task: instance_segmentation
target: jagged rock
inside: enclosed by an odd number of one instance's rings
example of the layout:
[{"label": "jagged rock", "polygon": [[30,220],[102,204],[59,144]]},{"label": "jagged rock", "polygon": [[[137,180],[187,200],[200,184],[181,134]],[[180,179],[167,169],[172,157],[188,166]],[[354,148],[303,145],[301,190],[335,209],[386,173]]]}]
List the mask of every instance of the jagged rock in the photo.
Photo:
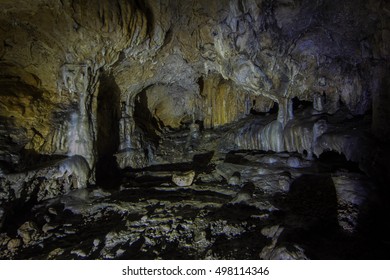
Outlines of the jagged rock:
[{"label": "jagged rock", "polygon": [[37,200],[41,201],[45,199],[52,198],[68,192],[73,189],[84,188],[86,186],[90,170],[86,161],[81,156],[74,156],[67,159],[61,160],[46,166],[21,173],[10,173],[0,180],[0,185],[4,191],[8,191],[4,194],[7,200],[21,199],[25,201],[30,200],[32,195],[35,195]]},{"label": "jagged rock", "polygon": [[[256,166],[252,163],[248,162],[249,163],[243,164],[221,163],[216,166],[216,172],[223,177],[228,181],[236,174],[240,174],[240,179],[241,183],[250,182],[254,184],[258,189],[262,191],[271,193],[288,192],[290,184],[291,178],[286,174],[280,174],[280,170],[276,166],[284,166],[282,165],[272,166],[268,168],[265,166]],[[250,157],[243,157],[247,159]]]},{"label": "jagged rock", "polygon": [[215,172],[211,172],[213,173],[201,173],[197,176],[197,180],[198,180],[204,183],[219,182],[221,182],[223,178],[218,174]]},{"label": "jagged rock", "polygon": [[232,199],[231,203],[234,204],[246,203],[252,198],[252,194],[249,192],[243,191],[239,191],[236,196]]},{"label": "jagged rock", "polygon": [[352,233],[355,231],[359,223],[359,218],[362,219],[365,215],[364,211],[368,206],[364,204],[370,203],[370,192],[372,192],[372,184],[365,178],[361,178],[364,176],[357,174],[344,174],[341,173],[332,175],[332,179],[335,186],[337,196],[338,208],[338,221],[341,228],[347,232]]},{"label": "jagged rock", "polygon": [[38,230],[36,226],[33,222],[28,221],[21,225],[17,231],[18,235],[22,238],[24,244],[28,245],[30,242],[35,240],[38,235]]},{"label": "jagged rock", "polygon": [[73,254],[80,258],[84,258],[88,256],[87,255],[83,250],[77,249],[79,250],[73,250],[72,249],[71,254]]},{"label": "jagged rock", "polygon": [[233,175],[234,174],[238,173],[239,175],[245,168],[245,166],[235,164],[227,163],[221,163],[216,166],[216,171],[217,173],[228,181]]},{"label": "jagged rock", "polygon": [[275,226],[266,227],[261,229],[261,234],[269,238],[273,239],[275,236],[276,240],[278,238],[280,234],[283,229],[278,225],[273,225]]},{"label": "jagged rock", "polygon": [[211,224],[210,227],[211,235],[216,235],[214,236],[223,235],[227,237],[227,239],[231,239],[238,235],[242,234],[245,232],[245,228],[241,225],[232,225],[227,223],[227,221],[223,220],[222,221],[218,221]]},{"label": "jagged rock", "polygon": [[297,244],[289,244],[287,248],[287,246],[278,245],[279,241],[279,238],[284,230],[284,228],[278,225],[273,225],[275,226],[266,227],[261,230],[261,233],[268,238],[272,238],[272,243],[264,248],[259,255],[261,259],[274,260],[303,260],[308,259],[305,254],[304,249]]},{"label": "jagged rock", "polygon": [[239,89],[235,84],[228,80],[224,80],[220,75],[209,75],[204,80],[204,84],[200,94],[204,99],[201,100],[203,104],[203,112],[201,111],[205,128],[211,128],[220,126],[234,121],[249,115],[251,109],[261,112],[268,111],[273,104],[272,100],[264,97],[251,95],[245,91]]},{"label": "jagged rock", "polygon": [[115,154],[115,157],[119,167],[122,168],[130,167],[135,168],[142,168],[148,166],[150,162],[148,156],[149,155],[146,155],[144,150],[140,149],[132,149],[128,150],[125,150]]},{"label": "jagged rock", "polygon": [[239,186],[241,183],[241,177],[240,173],[236,172],[229,178],[228,183],[230,185],[235,186]]},{"label": "jagged rock", "polygon": [[17,251],[20,247],[22,245],[22,241],[19,239],[12,239],[8,242],[7,247],[7,248],[11,253],[15,253],[15,251]]},{"label": "jagged rock", "polygon": [[299,245],[293,244],[288,246],[288,248],[284,246],[279,246],[275,248],[273,248],[271,252],[264,251],[260,254],[260,258],[262,259],[271,260],[306,260],[308,259],[303,248],[302,249]]},{"label": "jagged rock", "polygon": [[[8,38],[6,30],[0,34],[7,47],[2,48],[2,63],[0,68],[7,91],[2,102],[5,131],[4,140],[8,151],[3,156],[9,161],[19,155],[10,143],[16,143],[19,149],[25,147],[44,154],[82,155],[93,170],[96,163],[94,141],[100,141],[97,127],[102,125],[107,116],[101,115],[101,90],[118,101],[108,114],[116,114],[123,109],[124,115],[119,117],[122,129],[116,128],[111,131],[120,138],[120,148],[114,153],[127,149],[145,150],[150,143],[142,147],[133,147],[131,142],[137,137],[129,137],[137,127],[146,128],[134,113],[141,109],[149,122],[156,122],[142,132],[146,138],[167,128],[178,128],[189,121],[202,121],[205,128],[216,127],[236,121],[253,112],[268,112],[275,102],[279,104],[278,121],[265,124],[262,128],[262,144],[251,143],[254,147],[281,152],[284,146],[282,129],[293,117],[291,100],[295,97],[314,102],[314,109],[318,112],[335,113],[334,108],[340,99],[353,114],[364,114],[370,107],[370,90],[375,88],[380,77],[387,71],[373,64],[372,57],[388,59],[385,42],[389,37],[385,30],[375,28],[377,19],[385,27],[383,3],[366,8],[362,1],[355,5],[353,11],[348,9],[350,2],[341,8],[335,3],[294,3],[274,3],[267,5],[254,1],[220,2],[211,5],[202,1],[194,8],[186,2],[172,0],[166,3],[146,1],[144,5],[109,1],[73,4],[69,1],[50,4],[41,9],[39,1],[33,4],[18,0],[18,6],[31,11],[30,28],[18,24],[14,31],[16,38]],[[325,17],[317,17],[317,22],[305,20],[324,11],[328,14],[343,12],[356,21],[354,25],[341,16],[335,24]],[[135,163],[144,156],[124,160],[128,155],[119,160],[121,167],[146,165]],[[3,14],[2,21],[5,30],[15,27],[13,15]],[[15,3],[8,1],[2,3],[2,10],[8,10]],[[297,144],[288,149],[302,151],[308,148]],[[327,35],[317,27],[319,23],[327,27]],[[339,26],[346,30],[346,36],[339,36]],[[113,76],[108,87],[106,78],[109,71]],[[358,13],[372,13],[373,17],[363,17]],[[376,77],[365,83],[364,76]],[[23,21],[24,13],[17,18]],[[23,42],[33,42],[29,47]],[[48,38],[41,34],[52,34]],[[363,41],[354,38],[365,37]],[[203,11],[199,17],[197,11]],[[187,24],[175,24],[183,21]]]},{"label": "jagged rock", "polygon": [[286,163],[288,164],[286,165],[293,168],[297,168],[301,167],[301,163],[299,159],[300,158],[295,157],[292,157],[288,158],[288,159]]},{"label": "jagged rock", "polygon": [[[313,109],[319,113],[323,112],[325,109],[325,96],[318,93],[315,93],[313,99]],[[325,78],[323,77],[319,79],[319,83],[321,86],[325,86],[326,85]]]},{"label": "jagged rock", "polygon": [[193,181],[195,177],[195,171],[190,171],[181,173],[173,174],[172,177],[172,182],[173,182],[178,186],[185,187],[183,186],[188,186],[192,185]]},{"label": "jagged rock", "polygon": [[[277,0],[271,1],[146,0],[142,1],[95,0],[88,1],[72,0],[52,1],[2,0],[0,6],[0,258],[37,257],[38,246],[45,247],[38,255],[43,258],[167,258],[179,257],[219,259],[259,257],[269,259],[305,259],[306,247],[315,243],[279,239],[283,227],[263,227],[279,223],[295,233],[296,227],[310,231],[317,220],[321,220],[312,203],[317,197],[316,191],[303,198],[314,186],[291,200],[290,184],[302,176],[309,174],[332,177],[337,197],[333,197],[333,186],[329,183],[329,208],[345,232],[339,233],[336,221],[331,220],[326,232],[337,232],[335,242],[349,252],[348,244],[364,243],[361,251],[384,249],[369,256],[381,257],[390,250],[379,234],[354,236],[358,224],[367,217],[370,204],[372,178],[360,177],[353,172],[335,173],[336,163],[329,164],[321,156],[332,150],[346,156],[343,168],[360,169],[387,187],[389,178],[390,102],[388,97],[390,48],[389,2],[376,0],[314,1]],[[57,249],[61,237],[72,246]],[[6,235],[16,230],[23,243],[23,251],[20,239]],[[113,188],[109,193],[98,188],[104,186]],[[339,257],[338,252],[321,255]]]},{"label": "jagged rock", "polygon": [[51,225],[48,223],[47,223],[42,227],[42,231],[45,233],[49,233],[47,232],[55,230],[58,226],[56,225]]},{"label": "jagged rock", "polygon": [[61,248],[57,248],[53,250],[48,254],[47,258],[48,260],[55,259],[62,255],[64,252],[65,251]]}]

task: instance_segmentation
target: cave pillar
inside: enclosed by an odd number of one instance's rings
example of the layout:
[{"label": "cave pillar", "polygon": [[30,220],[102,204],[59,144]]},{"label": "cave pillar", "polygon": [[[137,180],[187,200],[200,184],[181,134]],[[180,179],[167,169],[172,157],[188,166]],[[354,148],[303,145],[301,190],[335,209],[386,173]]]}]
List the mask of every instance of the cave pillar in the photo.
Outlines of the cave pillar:
[{"label": "cave pillar", "polygon": [[283,98],[278,100],[280,101],[278,102],[279,106],[278,114],[277,119],[283,126],[284,127],[289,121],[293,119],[293,103],[291,99],[289,98]]},{"label": "cave pillar", "polygon": [[97,75],[93,75],[92,67],[87,63],[83,64],[65,64],[62,68],[62,75],[64,87],[68,91],[73,102],[77,105],[77,109],[71,113],[67,130],[66,138],[68,144],[66,153],[70,156],[77,155],[83,156],[88,163],[91,170],[94,169],[96,155],[94,147],[95,143],[96,119],[96,98],[94,95],[97,83]]},{"label": "cave pillar", "polygon": [[313,100],[313,108],[316,112],[321,113],[325,110],[325,94],[321,94],[317,92],[318,93],[314,93]]},{"label": "cave pillar", "polygon": [[120,143],[119,146],[119,150],[131,149],[132,147],[131,140],[131,136],[134,132],[134,121],[132,115],[133,117],[133,107],[129,105],[125,100],[121,104],[121,116],[119,122],[119,139]]}]

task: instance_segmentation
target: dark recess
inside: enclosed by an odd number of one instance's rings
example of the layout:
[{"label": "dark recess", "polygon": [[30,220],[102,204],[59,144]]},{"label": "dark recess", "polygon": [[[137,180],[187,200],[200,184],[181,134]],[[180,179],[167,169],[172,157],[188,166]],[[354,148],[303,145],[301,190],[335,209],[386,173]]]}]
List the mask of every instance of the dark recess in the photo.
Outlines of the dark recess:
[{"label": "dark recess", "polygon": [[101,79],[97,101],[97,153],[96,176],[97,184],[103,187],[115,187],[118,183],[118,167],[114,155],[118,149],[119,143],[119,129],[120,107],[120,91],[113,77],[109,75],[103,75]]}]

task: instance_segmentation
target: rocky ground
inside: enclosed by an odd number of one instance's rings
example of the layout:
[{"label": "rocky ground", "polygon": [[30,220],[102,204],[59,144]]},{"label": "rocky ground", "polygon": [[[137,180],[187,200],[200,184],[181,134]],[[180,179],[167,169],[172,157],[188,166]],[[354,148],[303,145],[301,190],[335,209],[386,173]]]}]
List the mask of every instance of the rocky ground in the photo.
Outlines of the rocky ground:
[{"label": "rocky ground", "polygon": [[315,161],[307,161],[297,154],[248,152],[222,154],[208,162],[196,163],[159,165],[140,170],[123,170],[120,186],[105,189],[96,187],[74,190],[57,198],[47,199],[32,206],[15,206],[13,216],[6,217],[0,236],[0,258],[5,259],[362,259],[389,258],[388,222],[383,218],[385,209],[373,195],[374,187],[371,181],[357,169],[356,165],[349,163],[341,156],[328,154]]}]

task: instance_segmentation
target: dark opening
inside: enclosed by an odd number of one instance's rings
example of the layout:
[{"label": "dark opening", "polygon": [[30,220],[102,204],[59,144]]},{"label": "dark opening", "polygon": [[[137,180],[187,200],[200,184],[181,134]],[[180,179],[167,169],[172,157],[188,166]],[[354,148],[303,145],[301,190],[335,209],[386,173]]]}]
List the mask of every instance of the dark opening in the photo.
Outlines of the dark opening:
[{"label": "dark opening", "polygon": [[97,101],[97,153],[96,176],[96,180],[98,185],[109,188],[117,185],[119,176],[117,176],[119,171],[114,155],[118,149],[119,143],[119,130],[120,108],[120,90],[112,76],[103,75],[101,79]]},{"label": "dark opening", "polygon": [[291,219],[302,220],[305,222],[305,227],[299,228],[285,232],[285,236],[278,241],[290,242],[290,240],[298,241],[306,247],[305,253],[312,259],[328,259],[332,256],[337,255],[342,251],[339,247],[335,248],[329,245],[339,237],[339,228],[337,216],[337,197],[335,187],[330,175],[318,175],[304,174],[293,181],[291,185],[287,201],[290,206],[290,211]]},{"label": "dark opening", "polygon": [[146,93],[146,89],[136,96],[134,104],[134,119],[137,129],[141,130],[145,141],[150,142],[157,146],[160,138],[158,134],[161,130],[160,127],[163,127],[163,124],[158,121],[153,115],[150,111],[148,107],[148,101]]},{"label": "dark opening", "polygon": [[279,106],[277,102],[274,102],[273,107],[267,112],[260,112],[254,109],[255,105],[256,105],[256,101],[254,100],[252,104],[252,108],[250,109],[250,113],[251,115],[255,115],[264,116],[270,114],[277,114],[279,109]]},{"label": "dark opening", "polygon": [[309,101],[301,100],[297,97],[295,97],[292,99],[293,105],[293,111],[300,110],[302,110],[313,106],[313,103]]},{"label": "dark opening", "polygon": [[135,0],[137,1],[134,1],[135,6],[136,4],[137,10],[141,10],[146,16],[147,20],[147,34],[152,34],[155,25],[154,22],[154,16],[148,5],[143,1]]},{"label": "dark opening", "polygon": [[344,102],[340,99],[342,98],[339,98],[338,103],[339,107],[342,108],[344,107]]},{"label": "dark opening", "polygon": [[202,76],[200,76],[197,83],[198,83],[200,91],[201,96],[202,95],[204,88],[204,80]]},{"label": "dark opening", "polygon": [[202,131],[204,130],[204,121],[202,120],[195,120],[195,124],[199,125],[199,130]]},{"label": "dark opening", "polygon": [[[37,196],[39,189],[39,184],[34,188],[33,193],[29,194],[29,199],[26,201],[22,199],[16,199],[15,201],[11,201],[7,202],[2,205],[4,207],[6,214],[4,218],[3,224],[2,231],[7,232],[11,236],[17,235],[17,230],[25,221],[29,219],[33,208],[37,203]],[[22,192],[21,197],[28,197],[26,193],[26,188]],[[36,180],[42,180],[41,178]]]},{"label": "dark opening", "polygon": [[360,168],[359,169],[359,164],[351,161],[348,161],[344,154],[341,154],[337,152],[333,151],[326,151],[319,156],[318,161],[322,170],[326,172],[334,172],[342,170],[344,170],[352,172],[358,172],[358,173],[362,172]]}]

